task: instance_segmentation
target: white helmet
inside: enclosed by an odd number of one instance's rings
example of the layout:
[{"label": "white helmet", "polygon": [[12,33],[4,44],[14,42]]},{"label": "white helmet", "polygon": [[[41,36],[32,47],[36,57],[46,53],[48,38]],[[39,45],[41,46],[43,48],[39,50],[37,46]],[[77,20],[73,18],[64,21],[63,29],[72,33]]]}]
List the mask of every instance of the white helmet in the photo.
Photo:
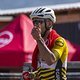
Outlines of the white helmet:
[{"label": "white helmet", "polygon": [[55,14],[53,10],[49,8],[39,8],[35,10],[31,13],[30,18],[32,19],[36,17],[39,18],[47,18],[54,22],[55,23],[56,22],[56,18]]}]

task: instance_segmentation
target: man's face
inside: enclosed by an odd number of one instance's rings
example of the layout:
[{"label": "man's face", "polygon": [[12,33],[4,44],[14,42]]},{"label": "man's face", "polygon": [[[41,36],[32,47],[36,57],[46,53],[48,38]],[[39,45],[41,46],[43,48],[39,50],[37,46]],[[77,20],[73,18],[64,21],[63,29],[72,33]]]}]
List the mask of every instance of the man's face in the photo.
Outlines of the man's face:
[{"label": "man's face", "polygon": [[41,34],[45,34],[43,33],[46,31],[46,27],[47,29],[54,24],[53,23],[52,21],[48,19],[39,18],[35,18],[32,20],[35,27],[37,27],[41,28]]},{"label": "man's face", "polygon": [[43,34],[45,31],[45,19],[39,18],[35,18],[31,21],[33,21],[34,26],[38,28],[38,26],[41,30],[41,34]]}]

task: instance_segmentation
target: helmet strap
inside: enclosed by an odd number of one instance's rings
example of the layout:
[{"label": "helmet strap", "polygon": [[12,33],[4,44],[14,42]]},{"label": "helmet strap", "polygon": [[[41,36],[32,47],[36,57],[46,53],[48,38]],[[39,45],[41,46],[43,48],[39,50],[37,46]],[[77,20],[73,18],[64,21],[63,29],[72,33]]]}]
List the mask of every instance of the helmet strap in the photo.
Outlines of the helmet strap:
[{"label": "helmet strap", "polygon": [[44,18],[45,28],[45,32],[41,34],[42,36],[43,37],[44,37],[47,31],[51,29],[49,28],[52,28],[52,25],[51,27],[50,25],[48,29],[46,25],[46,20]]},{"label": "helmet strap", "polygon": [[46,25],[46,20],[44,18],[45,29],[46,29],[44,32],[44,33],[41,34],[42,37],[44,37],[47,31],[48,30],[46,28],[47,28]]}]

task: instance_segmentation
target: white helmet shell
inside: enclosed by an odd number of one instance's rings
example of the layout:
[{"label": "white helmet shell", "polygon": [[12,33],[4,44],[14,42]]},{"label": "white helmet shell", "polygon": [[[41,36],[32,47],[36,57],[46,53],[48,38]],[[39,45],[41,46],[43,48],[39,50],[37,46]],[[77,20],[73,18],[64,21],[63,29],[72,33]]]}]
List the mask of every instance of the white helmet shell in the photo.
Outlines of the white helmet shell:
[{"label": "white helmet shell", "polygon": [[55,23],[56,22],[56,18],[55,14],[53,10],[49,8],[39,8],[35,10],[31,13],[30,18],[32,19],[36,17],[39,18],[47,18],[54,22]]}]

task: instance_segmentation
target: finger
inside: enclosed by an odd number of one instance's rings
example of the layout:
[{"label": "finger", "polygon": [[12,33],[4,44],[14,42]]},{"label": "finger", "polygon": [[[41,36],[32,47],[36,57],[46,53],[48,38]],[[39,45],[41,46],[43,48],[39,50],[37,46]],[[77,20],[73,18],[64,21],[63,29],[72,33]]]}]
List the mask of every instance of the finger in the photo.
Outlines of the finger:
[{"label": "finger", "polygon": [[37,28],[33,28],[32,32],[33,31],[34,32],[38,32],[40,30]]},{"label": "finger", "polygon": [[38,28],[39,27],[35,25],[34,28]]}]

